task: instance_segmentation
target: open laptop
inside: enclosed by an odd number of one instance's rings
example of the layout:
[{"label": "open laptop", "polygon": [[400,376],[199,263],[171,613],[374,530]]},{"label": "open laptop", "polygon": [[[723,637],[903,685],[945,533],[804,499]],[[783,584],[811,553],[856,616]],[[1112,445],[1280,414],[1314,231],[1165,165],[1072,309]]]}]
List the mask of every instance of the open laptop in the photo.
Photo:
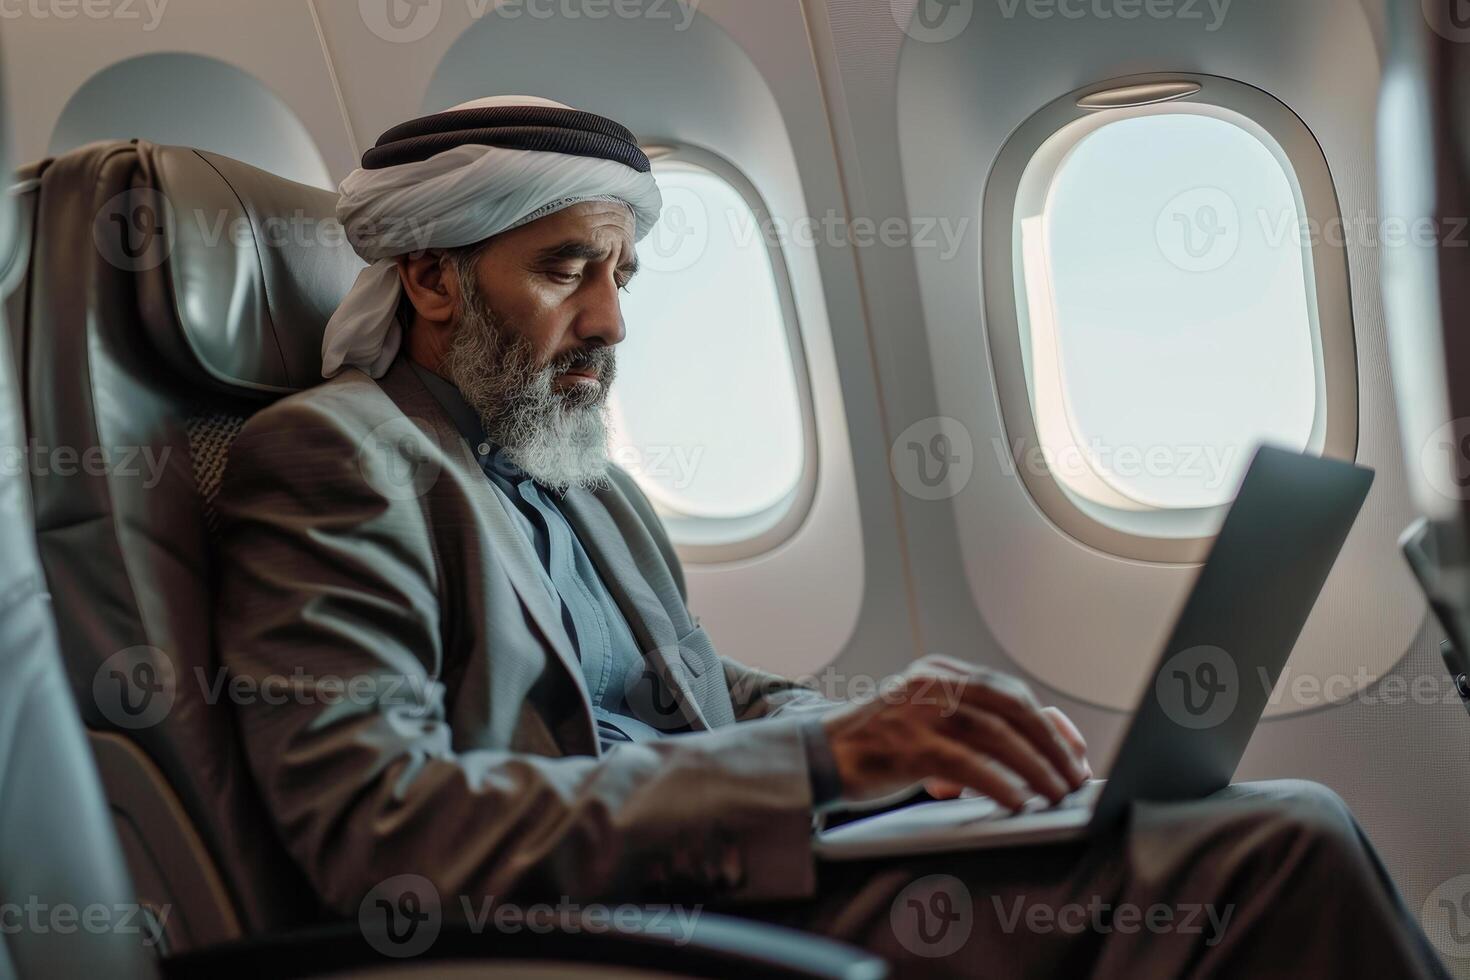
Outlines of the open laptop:
[{"label": "open laptop", "polygon": [[1121,820],[1134,800],[1166,801],[1204,798],[1229,784],[1287,659],[1373,481],[1372,469],[1263,446],[1258,452],[1174,626],[1119,749],[1108,780],[1089,783],[1053,807],[1039,797],[1014,814],[984,796],[923,803],[846,823],[816,835],[815,852],[830,860],[974,849],[1071,840],[1107,829]]}]

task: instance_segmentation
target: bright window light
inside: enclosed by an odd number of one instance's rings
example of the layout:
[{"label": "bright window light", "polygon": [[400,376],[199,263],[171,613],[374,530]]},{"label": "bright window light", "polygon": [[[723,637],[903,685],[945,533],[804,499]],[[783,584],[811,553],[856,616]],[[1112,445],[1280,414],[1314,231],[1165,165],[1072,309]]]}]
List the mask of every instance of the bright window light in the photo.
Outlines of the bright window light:
[{"label": "bright window light", "polygon": [[627,336],[618,353],[618,378],[611,397],[615,461],[630,471],[663,514],[693,519],[745,519],[779,507],[796,490],[803,473],[803,422],[783,308],[765,235],[744,196],[720,176],[684,161],[654,163],[665,206],[659,225],[638,245],[640,270],[622,300]]},{"label": "bright window light", "polygon": [[1024,355],[1037,434],[1054,475],[1067,492],[1103,508],[1132,512],[1216,507],[1229,502],[1257,443],[1269,442],[1300,450],[1320,447],[1322,382],[1310,246],[1295,178],[1269,134],[1233,113],[1164,109],[1102,121],[1090,115],[1058,135],[1036,155],[1051,158],[1028,200],[1023,182],[1015,229]]}]

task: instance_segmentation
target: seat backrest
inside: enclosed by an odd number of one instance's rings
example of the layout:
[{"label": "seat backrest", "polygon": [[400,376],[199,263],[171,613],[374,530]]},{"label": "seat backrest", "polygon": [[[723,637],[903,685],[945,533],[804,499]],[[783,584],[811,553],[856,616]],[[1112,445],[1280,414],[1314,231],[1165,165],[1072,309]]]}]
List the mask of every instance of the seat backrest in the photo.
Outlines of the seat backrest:
[{"label": "seat backrest", "polygon": [[[107,976],[141,978],[154,976],[156,965],[148,947],[159,938],[133,901],[133,891],[62,663],[34,536],[17,381],[9,344],[0,341],[0,556],[0,739],[0,896],[6,904],[5,929],[0,930],[0,976]],[[10,195],[0,195],[0,296],[13,286],[23,264],[16,207]],[[90,928],[79,928],[85,909],[105,910]],[[5,166],[5,128],[0,118],[0,167]]]},{"label": "seat backrest", "polygon": [[20,361],[30,480],[41,563],[53,598],[63,655],[139,896],[170,910],[166,938],[175,951],[314,919],[319,911],[267,820],[236,736],[234,709],[213,648],[211,620],[213,581],[210,505],[234,434],[249,414],[276,397],[318,382],[321,333],[362,265],[333,219],[335,196],[213,154],[134,141],[92,144],[21,170],[22,229],[28,232],[25,276],[7,302]]}]

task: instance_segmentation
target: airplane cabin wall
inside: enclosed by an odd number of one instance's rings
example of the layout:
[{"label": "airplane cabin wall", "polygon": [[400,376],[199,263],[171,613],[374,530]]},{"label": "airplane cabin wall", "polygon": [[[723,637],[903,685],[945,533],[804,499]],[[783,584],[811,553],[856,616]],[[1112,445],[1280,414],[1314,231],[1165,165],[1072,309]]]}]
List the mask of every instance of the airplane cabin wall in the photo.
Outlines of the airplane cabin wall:
[{"label": "airplane cabin wall", "polygon": [[[1029,17],[1023,3],[959,3],[949,8],[963,27],[938,37],[910,27],[914,1],[808,0],[853,212],[878,216],[928,217],[977,218],[984,182],[1006,138],[1036,110],[1086,85],[1149,71],[1216,74],[1262,88],[1298,114],[1323,148],[1345,220],[1377,218],[1374,131],[1384,20],[1382,6],[1306,0],[1289,4],[1235,0],[1216,32],[1188,19],[1063,17],[1060,5],[1036,4],[1047,16]],[[954,496],[935,502],[913,492],[899,495],[923,651],[960,655],[1029,677],[1043,700],[1062,706],[1086,732],[1094,758],[1109,759],[1190,580],[1193,569],[1114,558],[1068,537],[1041,514],[1009,465],[978,283],[980,235],[975,231],[950,258],[937,248],[865,249],[859,253],[889,431],[896,441],[934,417],[955,420],[971,441],[974,473]],[[1470,797],[1459,763],[1470,750],[1470,724],[1436,653],[1440,636],[1394,544],[1412,518],[1386,355],[1377,248],[1349,234],[1347,247],[1357,358],[1359,459],[1378,470],[1373,491],[1236,776],[1240,779],[1304,777],[1331,785],[1353,807],[1425,929],[1461,976],[1470,976],[1470,948],[1438,899],[1462,892],[1470,862],[1460,830]],[[1317,681],[1351,684],[1328,704]],[[868,664],[862,652],[850,649],[841,662]],[[1168,6],[1211,14],[1206,4]]]},{"label": "airplane cabin wall", "polygon": [[[817,480],[807,520],[766,554],[688,567],[692,604],[723,653],[772,669],[822,675],[832,694],[853,694],[922,653],[943,652],[1028,676],[1042,697],[1077,717],[1100,761],[1109,757],[1192,570],[1113,557],[1076,543],[1046,520],[992,449],[1004,436],[978,287],[979,193],[1005,138],[1036,109],[1084,85],[1142,71],[1184,71],[1227,76],[1268,91],[1298,114],[1324,149],[1343,214],[1376,213],[1373,119],[1384,44],[1380,0],[1233,0],[1215,32],[1186,21],[1029,18],[1026,2],[958,0],[971,19],[955,36],[935,44],[906,35],[914,0],[705,0],[692,8],[660,0],[617,5],[638,16],[533,16],[535,10],[583,9],[573,4],[433,0],[428,30],[382,21],[379,2],[173,0],[153,25],[146,5],[136,20],[5,19],[7,88],[24,106],[11,115],[22,160],[135,125],[137,136],[200,144],[325,187],[342,179],[380,131],[403,119],[486,94],[540,94],[621,119],[647,142],[687,144],[713,152],[747,176],[777,218],[827,217],[833,228],[914,216],[970,218],[957,258],[941,262],[934,251],[832,238],[783,242],[816,425]],[[1252,741],[1240,778],[1306,777],[1328,783],[1352,804],[1414,910],[1460,975],[1470,977],[1470,953],[1432,909],[1434,889],[1470,869],[1460,827],[1470,807],[1470,784],[1455,761],[1470,756],[1470,719],[1452,696],[1429,703],[1385,694],[1392,685],[1443,676],[1434,629],[1391,541],[1410,518],[1386,357],[1375,250],[1348,245],[1357,358],[1360,452],[1379,472],[1367,510],[1290,667],[1296,675],[1373,668],[1362,698],[1325,706],[1282,694]],[[971,438],[973,475],[955,496],[924,500],[892,452],[912,426],[940,417],[956,420]]]}]

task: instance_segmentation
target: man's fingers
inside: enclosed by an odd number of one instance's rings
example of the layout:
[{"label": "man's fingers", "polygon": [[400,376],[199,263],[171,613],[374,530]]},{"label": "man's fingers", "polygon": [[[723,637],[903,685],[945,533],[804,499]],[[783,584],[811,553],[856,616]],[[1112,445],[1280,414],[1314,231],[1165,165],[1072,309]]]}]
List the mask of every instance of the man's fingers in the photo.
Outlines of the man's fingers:
[{"label": "man's fingers", "polygon": [[1012,721],[1013,725],[1030,739],[1056,765],[1071,789],[1078,788],[1088,780],[1088,771],[1084,766],[1080,755],[1056,729],[1040,710],[1025,713]]},{"label": "man's fingers", "polygon": [[1047,706],[1042,708],[1042,712],[1074,749],[1081,754],[1086,752],[1086,741],[1071,719],[1055,706]]},{"label": "man's fingers", "polygon": [[971,749],[992,757],[1013,771],[1038,793],[1054,801],[1060,801],[1073,787],[1061,770],[1026,737],[999,715],[961,704],[954,713],[941,724],[941,730],[949,737],[964,744]]},{"label": "man's fingers", "polygon": [[1080,731],[1068,716],[1055,706],[1047,706],[1042,709],[1042,713],[1075,752],[1079,758],[1088,778],[1092,777],[1092,770],[1086,755],[1087,749],[1085,740]]},{"label": "man's fingers", "polygon": [[938,800],[954,799],[961,796],[965,788],[963,784],[939,778],[932,778],[924,781],[925,791],[932,797]]},{"label": "man's fingers", "polygon": [[975,680],[966,684],[963,690],[963,704],[1003,717],[1056,767],[1071,788],[1078,788],[1089,778],[1079,753],[1047,718],[1024,684],[1005,675],[977,675]]},{"label": "man's fingers", "polygon": [[[917,678],[945,692],[958,694],[960,705],[968,705],[999,716],[1005,720],[1049,760],[1069,789],[1079,788],[1091,777],[1091,771],[1084,758],[1085,746],[1079,746],[1081,735],[1071,725],[1076,744],[1048,718],[1027,685],[1018,678],[941,655],[932,655],[924,659]],[[944,713],[953,716],[959,709],[947,696],[942,702]]]},{"label": "man's fingers", "polygon": [[938,696],[939,711],[942,731],[973,749],[990,754],[1043,795],[1056,800],[1084,784],[1093,774],[1087,761],[1085,740],[1072,721],[1056,708],[1043,708],[1023,680],[939,654],[923,658],[910,678],[916,694]]},{"label": "man's fingers", "polygon": [[1003,766],[993,759],[972,750],[960,743],[941,739],[924,753],[925,766],[938,780],[959,784],[973,789],[1011,810],[1020,810],[1030,797],[1014,777],[1008,777]]}]

